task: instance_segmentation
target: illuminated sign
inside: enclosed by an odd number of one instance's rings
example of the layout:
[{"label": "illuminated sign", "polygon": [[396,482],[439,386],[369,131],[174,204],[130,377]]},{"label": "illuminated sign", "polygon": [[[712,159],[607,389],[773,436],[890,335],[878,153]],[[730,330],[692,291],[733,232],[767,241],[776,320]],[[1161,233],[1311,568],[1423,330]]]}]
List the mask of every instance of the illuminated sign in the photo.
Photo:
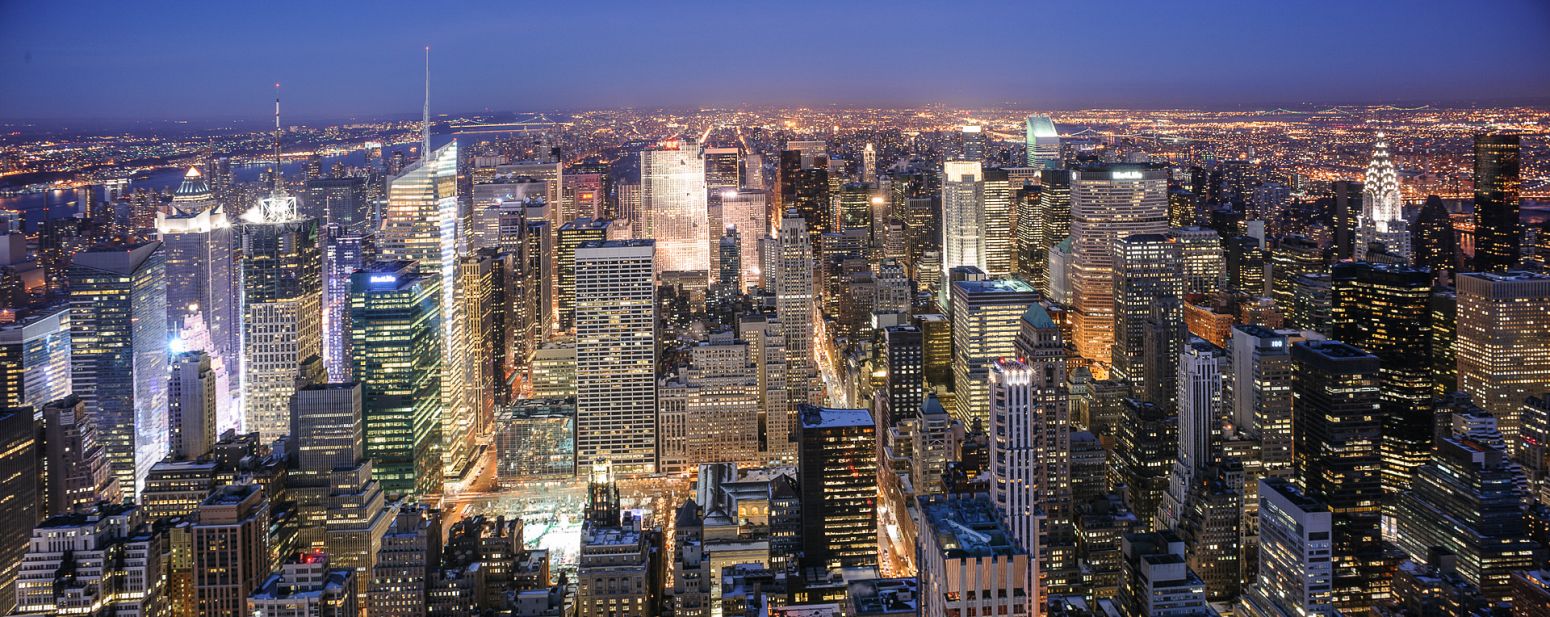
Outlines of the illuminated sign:
[{"label": "illuminated sign", "polygon": [[396,276],[391,274],[379,274],[375,275],[371,275],[369,279],[369,283],[391,283],[396,281]]},{"label": "illuminated sign", "polygon": [[1116,180],[1138,180],[1143,178],[1143,172],[1139,171],[1116,171],[1111,173],[1111,179]]}]

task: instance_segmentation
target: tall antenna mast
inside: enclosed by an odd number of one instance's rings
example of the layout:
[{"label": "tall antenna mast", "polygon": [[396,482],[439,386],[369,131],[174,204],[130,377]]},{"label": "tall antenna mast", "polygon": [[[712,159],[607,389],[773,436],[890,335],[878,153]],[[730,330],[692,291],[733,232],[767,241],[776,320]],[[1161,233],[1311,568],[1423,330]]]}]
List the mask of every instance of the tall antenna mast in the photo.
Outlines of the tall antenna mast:
[{"label": "tall antenna mast", "polygon": [[429,58],[430,46],[427,45],[424,51],[425,55],[424,84],[424,100],[422,112],[422,151],[421,156],[427,160],[431,153],[429,107],[430,82],[429,81]]},{"label": "tall antenna mast", "polygon": [[275,166],[273,175],[274,189],[274,193],[278,195],[283,193],[283,187],[281,179],[281,142],[280,105],[280,82],[275,82],[275,124],[273,142]]}]

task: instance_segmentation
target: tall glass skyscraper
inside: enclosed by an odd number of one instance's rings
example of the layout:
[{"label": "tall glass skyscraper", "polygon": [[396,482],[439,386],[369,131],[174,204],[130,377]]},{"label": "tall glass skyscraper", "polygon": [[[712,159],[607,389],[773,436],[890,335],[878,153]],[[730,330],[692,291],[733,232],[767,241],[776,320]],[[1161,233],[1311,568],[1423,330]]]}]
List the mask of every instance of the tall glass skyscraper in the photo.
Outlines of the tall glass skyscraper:
[{"label": "tall glass skyscraper", "polygon": [[444,359],[441,354],[440,278],[420,273],[413,261],[376,262],[351,276],[351,341],[355,379],[362,385],[366,456],[373,462],[373,475],[391,495],[428,497],[439,494],[443,486],[442,463],[442,380]]},{"label": "tall glass skyscraper", "polygon": [[1485,134],[1476,136],[1474,143],[1474,175],[1475,269],[1481,271],[1499,271],[1511,269],[1519,261],[1523,234],[1523,229],[1519,214],[1520,178],[1520,137],[1515,134]]},{"label": "tall glass skyscraper", "polygon": [[[411,261],[416,263],[421,274],[439,277],[440,338],[443,374],[441,379],[443,452],[446,474],[459,477],[470,463],[474,447],[474,435],[465,428],[471,426],[475,407],[464,369],[469,343],[466,325],[460,315],[456,275],[460,247],[465,246],[465,238],[460,237],[460,210],[457,173],[459,151],[458,142],[454,140],[436,149],[389,181],[388,202],[378,240],[379,258],[383,261]],[[557,177],[549,203],[557,207]]]},{"label": "tall glass skyscraper", "polygon": [[1074,343],[1079,356],[1105,364],[1111,360],[1115,338],[1114,251],[1117,240],[1136,234],[1165,234],[1168,229],[1167,170],[1148,166],[1118,165],[1089,168],[1071,172],[1071,261],[1069,266],[1074,315]]},{"label": "tall glass skyscraper", "polygon": [[86,404],[88,415],[93,419],[113,473],[126,493],[138,494],[151,467],[166,457],[169,449],[169,430],[167,418],[167,373],[168,349],[166,267],[161,242],[147,242],[139,244],[96,248],[76,255],[69,269],[71,296],[72,380],[74,391]]},{"label": "tall glass skyscraper", "polygon": [[[641,153],[641,196],[647,236],[657,241],[657,272],[682,271],[704,272],[708,280],[710,268],[710,240],[712,233],[709,227],[707,201],[706,168],[697,145],[691,139],[668,139]],[[714,237],[720,237],[717,229]]]},{"label": "tall glass skyscraper", "polygon": [[[228,217],[225,206],[208,204],[204,209],[192,210],[176,207],[167,213],[157,213],[156,227],[166,255],[168,322],[170,333],[179,339],[184,349],[204,351],[209,355],[217,384],[217,416],[220,428],[236,428],[242,422],[237,407],[241,397],[241,383],[239,375],[242,323],[233,221]],[[184,206],[204,202],[185,202]]]},{"label": "tall glass skyscraper", "polygon": [[241,227],[243,322],[243,359],[242,378],[244,431],[258,431],[265,443],[289,433],[289,401],[299,386],[323,381],[322,346],[322,261],[317,220],[297,218],[292,209],[289,217],[260,218],[251,216]]},{"label": "tall glass skyscraper", "polygon": [[1028,166],[1041,168],[1059,165],[1060,157],[1060,140],[1058,132],[1050,117],[1045,115],[1031,115],[1025,119],[1026,159]]},{"label": "tall glass skyscraper", "polygon": [[942,244],[943,249],[942,280],[950,280],[949,273],[955,267],[972,266],[985,271],[985,183],[980,161],[947,161],[944,165],[942,184]]}]

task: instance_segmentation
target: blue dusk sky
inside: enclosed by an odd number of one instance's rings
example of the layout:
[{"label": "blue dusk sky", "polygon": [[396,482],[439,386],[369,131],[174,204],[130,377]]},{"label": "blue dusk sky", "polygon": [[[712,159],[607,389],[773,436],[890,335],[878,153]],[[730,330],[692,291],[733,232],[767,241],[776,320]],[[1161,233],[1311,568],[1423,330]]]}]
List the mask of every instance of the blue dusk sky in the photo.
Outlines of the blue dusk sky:
[{"label": "blue dusk sky", "polygon": [[422,47],[432,46],[433,110],[439,113],[663,106],[952,104],[1064,109],[1090,107],[1246,107],[1276,105],[1384,102],[1461,104],[1544,103],[1550,100],[1550,3],[1545,0],[1158,1],[952,2],[776,1],[772,2],[452,1],[79,2],[64,0],[0,0],[0,119],[146,120],[266,118],[273,82],[282,82],[288,116],[297,120],[416,115],[420,106]]}]

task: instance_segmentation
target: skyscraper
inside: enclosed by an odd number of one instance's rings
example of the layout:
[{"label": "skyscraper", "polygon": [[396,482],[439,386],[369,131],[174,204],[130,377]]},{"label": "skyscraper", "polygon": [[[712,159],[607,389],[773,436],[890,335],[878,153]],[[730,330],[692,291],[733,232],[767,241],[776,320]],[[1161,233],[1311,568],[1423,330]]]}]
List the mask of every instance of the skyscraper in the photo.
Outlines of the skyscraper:
[{"label": "skyscraper", "polygon": [[1006,277],[1012,275],[1013,252],[1012,235],[1013,219],[1012,212],[1013,184],[1006,169],[995,168],[983,170],[982,251],[985,271],[992,277]]},{"label": "skyscraper", "polygon": [[781,219],[778,241],[778,268],[775,273],[776,310],[785,334],[787,404],[794,410],[798,404],[809,400],[810,375],[816,371],[812,358],[813,329],[816,307],[813,274],[815,263],[810,231],[806,220],[795,211],[789,209]]},{"label": "skyscraper", "polygon": [[1365,260],[1373,244],[1379,244],[1388,252],[1398,256],[1408,264],[1411,253],[1411,242],[1407,223],[1402,214],[1403,205],[1397,172],[1390,155],[1383,133],[1378,132],[1373,156],[1367,168],[1363,184],[1362,201],[1363,207],[1357,223],[1354,255],[1357,260]]},{"label": "skyscraper", "polygon": [[[311,219],[295,218],[294,208],[270,210],[262,207],[250,210],[241,227],[243,322],[243,429],[258,432],[266,442],[286,434],[289,423],[289,399],[299,386],[322,380],[322,260],[317,223]],[[270,198],[289,200],[294,204],[294,197],[282,196]],[[271,213],[277,218],[256,218]]]},{"label": "skyscraper", "polygon": [[1179,434],[1178,420],[1162,406],[1129,398],[1123,400],[1123,411],[1115,430],[1115,441],[1112,478],[1116,487],[1122,485],[1125,503],[1137,518],[1142,529],[1150,529],[1157,518],[1163,499],[1169,488],[1169,471],[1177,457]]},{"label": "skyscraper", "polygon": [[[188,349],[203,351],[210,355],[218,384],[217,414],[223,426],[236,426],[240,421],[236,407],[240,399],[240,352],[242,323],[233,221],[228,216],[226,206],[189,201],[189,206],[206,205],[199,209],[176,208],[157,215],[158,236],[164,247],[166,267],[168,328],[171,335],[181,338]],[[196,340],[201,329],[207,334],[207,340]]]},{"label": "skyscraper", "polygon": [[1065,280],[1051,281],[1053,274],[1050,270],[1051,251],[1071,234],[1071,171],[1060,169],[1046,169],[1041,172],[1039,201],[1034,209],[1033,238],[1030,258],[1036,273],[1032,282],[1044,295],[1054,297],[1052,286],[1066,286]]},{"label": "skyscraper", "polygon": [[570,221],[563,224],[558,231],[558,237],[556,245],[556,270],[559,293],[558,302],[559,328],[563,331],[568,331],[574,327],[575,299],[575,250],[582,242],[606,240],[609,221],[582,218]]},{"label": "skyscraper", "polygon": [[1168,236],[1157,234],[1139,234],[1118,239],[1114,246],[1114,309],[1115,325],[1112,358],[1114,378],[1128,380],[1133,395],[1141,396],[1149,386],[1145,379],[1144,365],[1147,324],[1155,307],[1166,298],[1182,299],[1184,292],[1181,244]]},{"label": "skyscraper", "polygon": [[42,493],[47,497],[40,502],[48,516],[67,514],[99,502],[116,503],[121,499],[120,484],[111,470],[107,454],[99,441],[95,420],[88,412],[85,401],[74,394],[44,405],[41,411],[43,423],[42,431],[44,479]]},{"label": "skyscraper", "polygon": [[1307,497],[1289,481],[1279,478],[1259,479],[1259,497],[1260,566],[1252,588],[1245,594],[1242,605],[1248,615],[1265,617],[1299,614],[1327,617],[1335,614],[1332,604],[1332,571],[1330,558],[1332,523],[1329,509],[1318,501]]},{"label": "skyscraper", "polygon": [[1521,488],[1522,470],[1508,456],[1495,431],[1489,427],[1495,420],[1482,414],[1473,419],[1485,423],[1484,431],[1449,431],[1453,434],[1438,441],[1428,463],[1416,469],[1412,486],[1397,496],[1395,542],[1416,563],[1431,563],[1431,553],[1438,547],[1457,556],[1458,573],[1491,601],[1511,601],[1510,579],[1512,571],[1532,569],[1536,564],[1533,554],[1540,548],[1529,536],[1522,505],[1528,497]]},{"label": "skyscraper", "polygon": [[330,224],[323,228],[323,312],[324,362],[327,379],[333,383],[351,380],[352,361],[349,354],[349,312],[350,276],[357,270],[373,262],[374,247],[370,236],[337,224]]},{"label": "skyscraper", "polygon": [[[458,477],[466,470],[473,452],[473,435],[468,431],[475,406],[467,378],[469,335],[460,309],[457,271],[459,252],[466,240],[458,231],[464,226],[460,212],[457,172],[459,153],[458,143],[455,139],[432,151],[427,132],[422,138],[422,149],[430,153],[389,180],[387,204],[378,236],[379,259],[383,261],[411,261],[416,263],[421,274],[436,277],[439,290],[440,357],[444,358],[440,387],[441,453],[444,471],[451,477]],[[546,197],[551,217],[556,211],[560,178],[556,166],[544,165],[555,176],[546,185]]]},{"label": "skyscraper", "polygon": [[641,152],[641,182],[642,208],[646,222],[643,236],[656,240],[656,267],[658,272],[688,271],[703,272],[708,277],[710,269],[709,240],[712,236],[708,221],[706,171],[699,148],[692,139],[669,138],[660,142],[655,147]]},{"label": "skyscraper", "polygon": [[326,481],[323,477],[333,470],[352,467],[358,463],[364,455],[365,437],[363,427],[364,400],[362,384],[356,383],[328,383],[308,386],[298,391],[292,401],[291,434],[295,437],[297,466],[293,477],[318,483]]},{"label": "skyscraper", "polygon": [[1025,134],[1026,156],[1027,165],[1031,167],[1044,168],[1059,164],[1060,157],[1060,138],[1055,126],[1049,116],[1043,115],[1029,115],[1025,121]]},{"label": "skyscraper", "polygon": [[1523,230],[1519,215],[1520,179],[1520,136],[1515,134],[1482,134],[1476,136],[1474,142],[1474,210],[1475,232],[1475,269],[1481,271],[1504,271],[1512,268],[1520,259]]},{"label": "skyscraper", "polygon": [[1341,611],[1363,611],[1387,595],[1392,572],[1386,567],[1380,534],[1381,462],[1379,451],[1381,406],[1379,358],[1339,341],[1304,341],[1293,345],[1294,379],[1294,413],[1293,430],[1294,479],[1303,493],[1326,504],[1331,512],[1332,603]]},{"label": "skyscraper", "polygon": [[880,353],[883,369],[886,373],[886,387],[879,395],[885,426],[893,426],[906,419],[915,417],[924,399],[926,388],[923,359],[923,340],[921,330],[915,326],[892,326],[883,330],[883,346]]},{"label": "skyscraper", "polygon": [[876,509],[877,481],[876,426],[867,410],[826,408],[803,404],[799,410],[798,484],[801,491],[801,534],[806,562],[822,568],[877,566]]},{"label": "skyscraper", "polygon": [[919,497],[918,508],[921,527],[915,549],[920,558],[919,576],[921,591],[918,614],[927,617],[947,617],[980,610],[993,615],[1041,615],[1038,565],[1032,553],[1019,544],[1010,529],[999,520],[996,505],[981,495],[931,495]]},{"label": "skyscraper", "polygon": [[620,473],[650,473],[656,470],[657,416],[656,376],[657,346],[656,326],[655,243],[651,240],[586,241],[576,248],[576,351],[577,425],[576,453],[579,469],[590,469],[593,463],[605,462]]},{"label": "skyscraper", "polygon": [[213,617],[241,617],[247,614],[247,596],[269,574],[270,558],[267,529],[270,523],[270,503],[262,486],[257,484],[232,484],[216,489],[198,506],[197,519],[192,528],[194,567],[194,589],[199,615]]},{"label": "skyscraper", "polygon": [[1381,362],[1379,371],[1382,406],[1382,430],[1383,486],[1385,494],[1393,495],[1409,486],[1411,471],[1427,461],[1433,440],[1431,323],[1432,274],[1428,270],[1361,262],[1343,262],[1332,268],[1332,319],[1335,338],[1374,354]]},{"label": "skyscraper", "polygon": [[1185,282],[1185,292],[1191,294],[1208,294],[1216,292],[1224,282],[1226,268],[1225,257],[1220,234],[1214,229],[1203,227],[1186,227],[1169,230],[1169,236],[1178,240],[1181,246],[1182,269]]},{"label": "skyscraper", "polygon": [[1159,513],[1160,529],[1178,526],[1190,504],[1191,492],[1215,459],[1221,436],[1220,415],[1225,358],[1221,349],[1201,339],[1192,338],[1183,345],[1178,366],[1176,413],[1178,420],[1178,433],[1176,453],[1169,478],[1168,492]]},{"label": "skyscraper", "polygon": [[216,403],[218,394],[216,380],[209,355],[200,351],[190,351],[174,354],[171,358],[171,373],[168,390],[169,457],[180,459],[198,458],[209,452],[217,433]]},{"label": "skyscraper", "polygon": [[15,323],[0,325],[0,404],[7,408],[29,406],[36,410],[41,409],[45,403],[66,397],[72,392],[71,375],[71,306],[68,301],[52,305],[18,312]]},{"label": "skyscraper", "polygon": [[1071,221],[1072,261],[1069,265],[1073,300],[1076,351],[1081,357],[1098,362],[1110,362],[1114,340],[1114,250],[1118,239],[1138,234],[1162,234],[1168,230],[1167,173],[1165,169],[1137,166],[1117,165],[1083,169],[1072,172],[1071,191]]},{"label": "skyscraper", "polygon": [[16,607],[15,583],[19,566],[28,549],[33,526],[40,518],[40,499],[43,495],[39,482],[39,448],[38,435],[31,407],[0,409],[0,563],[8,564],[0,573],[0,610],[10,611]]},{"label": "skyscraper", "polygon": [[115,476],[126,493],[137,495],[151,466],[163,459],[169,450],[169,429],[166,416],[167,394],[167,321],[165,259],[160,242],[149,242],[119,247],[102,247],[77,254],[68,271],[71,288],[72,380],[74,391],[84,401]]},{"label": "skyscraper", "polygon": [[941,269],[943,281],[950,280],[948,273],[955,267],[972,266],[984,270],[986,266],[985,259],[984,178],[980,163],[976,161],[947,161],[944,165],[942,184],[941,246],[943,259]]},{"label": "skyscraper", "polygon": [[441,392],[444,358],[441,354],[440,299],[440,279],[418,272],[412,262],[378,262],[352,275],[351,306],[351,331],[355,378],[362,386],[366,456],[373,461],[374,475],[391,495],[426,497],[440,493],[442,483],[443,412]]},{"label": "skyscraper", "polygon": [[993,280],[960,280],[952,284],[952,303],[953,369],[956,417],[967,426],[987,420],[989,409],[988,376],[993,362],[999,358],[1014,355],[1022,316],[1037,299],[1037,294],[1024,282],[1014,279]]},{"label": "skyscraper", "polygon": [[1240,325],[1234,327],[1227,350],[1227,367],[1224,383],[1225,410],[1236,432],[1253,436],[1260,441],[1262,468],[1267,475],[1289,476],[1292,463],[1292,372],[1290,336],[1258,325]]},{"label": "skyscraper", "polygon": [[1075,554],[1069,548],[1073,542],[1070,454],[1071,450],[1069,407],[1065,387],[1063,349],[1047,343],[1059,343],[1058,330],[1040,329],[1033,322],[1040,321],[1036,312],[1023,328],[1036,331],[1041,357],[1022,360],[1001,359],[992,365],[989,377],[991,394],[989,431],[990,441],[989,485],[992,499],[1016,541],[1038,560],[1046,577],[1073,567]]},{"label": "skyscraper", "polygon": [[1523,272],[1460,274],[1457,279],[1457,336],[1455,346],[1459,389],[1473,397],[1474,402],[1498,419],[1502,435],[1513,452],[1517,454],[1522,428],[1521,415],[1525,398],[1550,392],[1550,276]]}]

